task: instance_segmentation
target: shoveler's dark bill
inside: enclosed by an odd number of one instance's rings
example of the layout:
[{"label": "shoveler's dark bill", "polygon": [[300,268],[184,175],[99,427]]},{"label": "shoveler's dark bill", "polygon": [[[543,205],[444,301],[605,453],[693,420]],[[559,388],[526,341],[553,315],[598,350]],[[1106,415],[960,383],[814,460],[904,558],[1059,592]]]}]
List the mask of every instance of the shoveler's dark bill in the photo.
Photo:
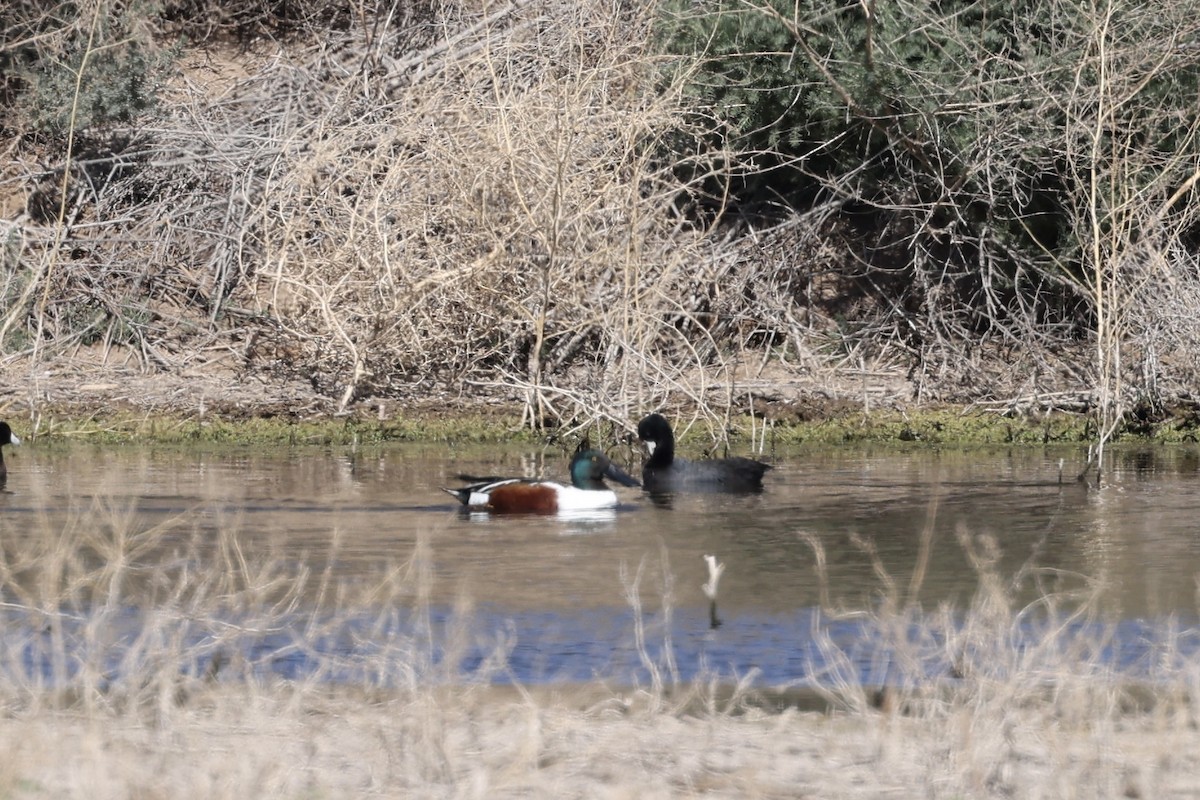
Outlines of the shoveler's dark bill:
[{"label": "shoveler's dark bill", "polygon": [[611,479],[627,487],[641,487],[641,482],[631,476],[614,463],[609,462],[605,468],[602,476]]}]

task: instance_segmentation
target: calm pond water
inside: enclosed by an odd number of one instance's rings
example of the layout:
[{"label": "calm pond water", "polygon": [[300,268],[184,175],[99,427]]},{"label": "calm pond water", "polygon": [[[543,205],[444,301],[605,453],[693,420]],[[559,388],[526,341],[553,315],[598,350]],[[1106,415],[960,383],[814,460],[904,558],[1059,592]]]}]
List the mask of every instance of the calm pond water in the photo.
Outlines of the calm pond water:
[{"label": "calm pond water", "polygon": [[[656,636],[670,636],[677,668],[685,675],[715,663],[738,675],[756,667],[769,682],[801,681],[816,659],[810,641],[824,586],[830,611],[850,612],[876,606],[884,585],[862,543],[867,542],[902,592],[907,592],[927,528],[932,550],[918,593],[921,608],[967,607],[980,582],[960,540],[996,542],[999,574],[1009,579],[1025,568],[1015,590],[1021,604],[1050,592],[1098,591],[1104,618],[1127,627],[1134,652],[1152,638],[1145,627],[1174,616],[1196,617],[1200,553],[1200,447],[1117,451],[1100,488],[1073,483],[1085,455],[1080,449],[800,449],[776,455],[763,494],[750,496],[681,496],[656,504],[636,490],[617,489],[624,502],[615,512],[585,519],[467,514],[439,487],[456,485],[455,473],[565,476],[567,457],[558,451],[421,447],[249,449],[38,448],[35,444],[12,453],[7,491],[0,496],[0,534],[6,543],[76,526],[97,503],[112,514],[130,512],[137,529],[163,524],[194,535],[232,529],[246,554],[268,553],[351,582],[376,578],[387,566],[407,563],[420,541],[431,559],[434,614],[446,614],[457,598],[470,597],[476,628],[509,639],[512,677],[522,680],[575,680],[639,669],[628,590],[638,574],[641,611],[666,620]],[[727,565],[720,583],[720,628],[712,630],[703,585],[707,553]],[[825,632],[845,640],[871,639],[861,622],[843,615]],[[824,552],[825,580],[819,580],[814,542]],[[862,672],[879,660],[863,651]]]}]

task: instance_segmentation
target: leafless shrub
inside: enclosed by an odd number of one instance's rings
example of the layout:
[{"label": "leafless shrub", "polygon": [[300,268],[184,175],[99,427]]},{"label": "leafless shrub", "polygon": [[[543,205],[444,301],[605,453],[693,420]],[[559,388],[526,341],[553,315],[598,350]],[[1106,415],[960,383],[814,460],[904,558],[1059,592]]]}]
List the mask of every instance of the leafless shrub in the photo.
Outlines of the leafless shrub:
[{"label": "leafless shrub", "polygon": [[[675,207],[686,187],[658,144],[692,125],[646,44],[651,10],[615,13],[606,5],[545,2],[494,7],[478,13],[441,8],[439,37],[416,52],[405,28],[352,23],[309,45],[274,54],[260,50],[243,76],[224,77],[241,67],[210,52],[190,52],[168,99],[166,117],[108,142],[106,154],[77,154],[68,168],[29,169],[9,180],[34,187],[28,207],[34,220],[18,237],[32,280],[18,285],[0,334],[16,336],[34,324],[34,350],[100,345],[105,358],[132,356],[147,367],[172,369],[213,359],[307,378],[346,407],[360,396],[412,393],[414,386],[485,387],[525,398],[529,423],[625,420],[675,394],[703,406],[728,401],[729,335],[739,332],[734,351],[763,334],[743,305],[747,290],[729,281],[738,263],[715,255],[706,231],[686,222]],[[695,171],[709,175],[721,165],[696,163]]]},{"label": "leafless shrub", "polygon": [[[10,357],[92,356],[153,371],[209,365],[302,378],[346,409],[362,397],[484,392],[522,400],[529,425],[626,425],[649,407],[686,407],[717,429],[754,393],[746,386],[771,362],[819,386],[841,375],[906,374],[918,399],[972,400],[1009,393],[1071,392],[1076,406],[1101,408],[1106,432],[1135,404],[1184,397],[1196,374],[1186,300],[1194,293],[1196,116],[1178,113],[1172,147],[1164,146],[1162,117],[1175,108],[1155,91],[1198,67],[1185,3],[1154,14],[1129,11],[1113,26],[1100,6],[1072,96],[1061,93],[1063,66],[1040,68],[1013,52],[980,54],[1026,71],[1020,88],[984,69],[895,141],[897,162],[931,167],[885,199],[862,197],[861,168],[823,177],[830,201],[781,221],[730,209],[723,192],[760,157],[717,149],[679,159],[664,142],[719,140],[723,129],[706,108],[686,108],[682,87],[695,65],[680,59],[667,70],[650,45],[655,9],[545,1],[507,4],[243,3],[167,3],[161,23],[214,37],[184,54],[158,112],[130,125],[74,130],[70,146],[18,138],[0,169],[0,202],[21,201],[2,231],[0,336]],[[1040,224],[1036,211],[1001,218],[995,208],[1022,206],[1004,193],[1052,179],[1076,188],[1065,223],[1081,246],[1022,255],[1012,247],[1014,231]],[[88,17],[38,16],[42,28],[4,28],[4,49],[79,40],[103,8]],[[953,17],[907,4],[912,24],[875,29],[874,52],[901,56],[910,28],[955,36]],[[963,164],[937,161],[939,117],[974,121],[958,128]],[[909,84],[945,92],[921,64],[902,75]],[[884,204],[889,214],[866,219],[845,209],[868,201]],[[1079,363],[1080,342],[1093,336],[1096,362]],[[1048,139],[1030,151],[1031,119]]]},{"label": "leafless shrub", "polygon": [[[1104,418],[1099,428],[1111,434],[1133,402],[1146,396],[1145,368],[1115,355],[1120,339],[1128,352],[1134,328],[1111,323],[1143,315],[1129,304],[1149,277],[1147,247],[1177,257],[1195,248],[1196,105],[1187,101],[1199,66],[1194,12],[1185,2],[1151,10],[1103,3],[1083,8],[1071,3],[1043,5],[1032,11],[909,3],[828,7],[765,1],[739,4],[678,4],[678,14],[725,18],[726,28],[712,22],[713,36],[730,39],[736,30],[763,46],[743,53],[723,40],[714,58],[720,69],[736,63],[728,96],[753,109],[753,95],[775,91],[776,107],[794,98],[783,118],[806,131],[795,135],[811,150],[781,155],[779,173],[801,176],[836,207],[828,216],[841,228],[831,239],[845,244],[830,284],[842,306],[859,305],[836,332],[851,352],[902,351],[919,399],[980,400],[991,394],[1074,390]],[[790,133],[749,112],[760,128],[742,132],[752,140]],[[1180,285],[1189,273],[1182,263],[1169,282]],[[812,130],[826,133],[827,141],[808,142]],[[1097,357],[1080,364],[1086,345]],[[752,75],[748,85],[737,85],[738,74]]]},{"label": "leafless shrub", "polygon": [[1195,293],[1195,257],[1189,253],[1200,230],[1200,206],[1194,202],[1200,171],[1200,121],[1192,107],[1177,105],[1172,86],[1194,80],[1200,69],[1200,50],[1195,47],[1197,22],[1189,9],[1174,6],[1155,10],[1121,8],[1104,2],[1095,9],[1096,20],[1085,61],[1079,65],[1075,92],[1065,100],[1065,169],[1076,192],[1072,199],[1073,221],[1083,254],[1083,274],[1076,278],[1080,290],[1088,297],[1094,312],[1094,372],[1098,435],[1095,462],[1102,464],[1105,444],[1118,430],[1134,405],[1158,405],[1166,382],[1193,382],[1197,376],[1189,357],[1163,362],[1158,355],[1191,338],[1192,325],[1177,326],[1179,303]]}]

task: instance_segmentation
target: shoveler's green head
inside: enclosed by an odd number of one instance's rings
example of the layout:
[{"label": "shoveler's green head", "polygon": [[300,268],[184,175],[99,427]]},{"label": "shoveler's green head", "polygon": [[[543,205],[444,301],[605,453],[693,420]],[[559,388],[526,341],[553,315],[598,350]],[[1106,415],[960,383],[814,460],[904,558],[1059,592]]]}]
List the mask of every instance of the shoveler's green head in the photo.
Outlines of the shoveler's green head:
[{"label": "shoveler's green head", "polygon": [[580,450],[572,458],[570,469],[572,483],[576,488],[588,490],[603,490],[607,488],[603,478],[609,478],[625,486],[636,487],[641,486],[640,482],[626,473],[616,465],[602,452],[594,449]]}]

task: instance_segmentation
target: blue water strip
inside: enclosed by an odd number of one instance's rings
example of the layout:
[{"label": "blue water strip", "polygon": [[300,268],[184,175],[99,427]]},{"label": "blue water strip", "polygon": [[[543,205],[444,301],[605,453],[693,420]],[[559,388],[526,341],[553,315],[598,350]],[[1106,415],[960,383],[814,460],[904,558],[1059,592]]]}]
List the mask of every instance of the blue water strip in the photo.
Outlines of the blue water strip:
[{"label": "blue water strip", "polygon": [[1014,672],[1050,680],[1066,671],[1114,680],[1169,681],[1200,665],[1200,627],[1176,618],[1108,623],[1065,619],[1026,619],[993,629],[972,627],[962,620],[916,615],[884,625],[867,616],[835,617],[811,608],[788,614],[734,614],[712,629],[708,609],[679,609],[669,615],[647,614],[639,620],[626,608],[560,612],[511,611],[482,605],[461,618],[448,608],[396,609],[350,615],[290,614],[265,618],[252,614],[194,617],[156,609],[112,608],[51,615],[10,606],[0,614],[0,681],[14,685],[67,686],[89,680],[107,689],[164,669],[186,676],[224,680],[306,679],[378,687],[462,681],[526,685],[607,681],[625,685],[668,684],[706,679],[769,687],[917,685],[979,676],[1010,677]]}]

